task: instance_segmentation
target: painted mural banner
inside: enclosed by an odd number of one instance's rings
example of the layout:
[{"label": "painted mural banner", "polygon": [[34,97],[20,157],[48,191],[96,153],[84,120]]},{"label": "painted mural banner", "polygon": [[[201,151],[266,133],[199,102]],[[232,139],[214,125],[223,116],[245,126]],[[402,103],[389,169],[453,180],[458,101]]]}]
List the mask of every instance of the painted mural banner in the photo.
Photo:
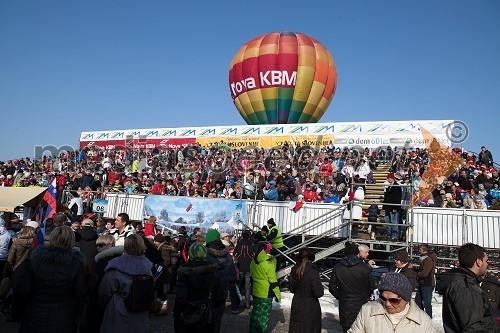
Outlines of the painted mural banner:
[{"label": "painted mural banner", "polygon": [[239,200],[232,200],[228,199],[218,200],[202,198],[180,197],[157,195],[150,195],[145,198],[144,209],[147,216],[153,215],[157,217],[158,223],[170,229],[177,230],[183,225],[189,233],[196,227],[200,227],[204,234],[210,229],[215,229],[221,232],[232,234],[235,229],[241,229],[246,217],[246,203]]}]

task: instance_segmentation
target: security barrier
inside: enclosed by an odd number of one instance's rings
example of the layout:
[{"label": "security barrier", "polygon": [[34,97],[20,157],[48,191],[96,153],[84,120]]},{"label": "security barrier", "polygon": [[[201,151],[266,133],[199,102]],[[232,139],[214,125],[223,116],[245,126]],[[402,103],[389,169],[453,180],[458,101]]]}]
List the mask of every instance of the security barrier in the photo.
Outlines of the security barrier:
[{"label": "security barrier", "polygon": [[416,243],[425,243],[437,245],[459,246],[465,243],[470,242],[481,245],[486,248],[495,249],[500,248],[500,211],[484,211],[463,209],[443,208],[432,208],[416,207],[412,209],[413,225],[413,241]]}]

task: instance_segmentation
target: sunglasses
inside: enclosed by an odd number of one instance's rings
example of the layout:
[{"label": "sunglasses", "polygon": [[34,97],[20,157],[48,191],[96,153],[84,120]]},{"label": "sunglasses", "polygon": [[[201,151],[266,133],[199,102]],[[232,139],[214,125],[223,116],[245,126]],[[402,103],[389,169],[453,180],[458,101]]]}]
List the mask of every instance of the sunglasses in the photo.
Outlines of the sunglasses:
[{"label": "sunglasses", "polygon": [[386,298],[381,295],[380,296],[379,298],[385,303],[388,301],[393,305],[399,305],[402,300],[402,298]]}]

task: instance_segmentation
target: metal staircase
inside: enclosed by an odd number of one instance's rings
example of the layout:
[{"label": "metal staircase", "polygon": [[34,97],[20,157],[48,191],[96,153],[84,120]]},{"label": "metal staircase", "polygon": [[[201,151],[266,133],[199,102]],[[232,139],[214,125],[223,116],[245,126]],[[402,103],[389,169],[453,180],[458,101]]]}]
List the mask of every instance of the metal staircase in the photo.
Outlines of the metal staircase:
[{"label": "metal staircase", "polygon": [[[348,240],[344,240],[340,242],[316,253],[315,254],[315,262],[316,262],[344,249],[346,241]],[[279,270],[276,274],[278,279],[283,277],[287,275],[291,272],[293,265],[288,265],[288,266],[284,268]],[[302,248],[302,243],[301,246]]]},{"label": "metal staircase", "polygon": [[[286,258],[286,266],[277,270],[277,277],[282,278],[289,274],[295,262],[294,258],[299,249],[307,246],[315,253],[315,262],[327,259],[334,260],[340,258],[339,252],[344,250],[346,242],[351,241],[361,244],[365,244],[375,253],[374,257],[379,256],[378,261],[392,263],[391,255],[403,249],[411,248],[411,221],[404,225],[407,231],[405,241],[386,240],[384,235],[374,238],[374,239],[360,232],[354,236],[350,233],[354,224],[360,224],[360,221],[347,220],[343,220],[343,222],[320,234],[312,236],[308,232],[330,221],[335,218],[343,215],[346,205],[341,206],[333,207],[330,211],[297,227],[283,235],[283,239],[285,243],[289,240],[301,238],[301,241],[286,248],[286,250],[280,252],[277,257],[282,256]],[[378,204],[382,209],[380,197],[383,197],[383,182],[385,181],[388,171],[388,166],[382,165],[376,175],[377,184],[367,185],[368,198],[365,194],[365,200],[357,203],[367,207],[373,203]],[[376,228],[381,229],[385,234],[385,227],[389,224],[384,222],[384,218],[381,214],[377,222],[369,222]],[[322,277],[327,277],[331,271],[331,263],[327,262],[327,264],[321,266],[329,268],[321,270]],[[337,237],[341,230],[348,231],[344,237]]]}]

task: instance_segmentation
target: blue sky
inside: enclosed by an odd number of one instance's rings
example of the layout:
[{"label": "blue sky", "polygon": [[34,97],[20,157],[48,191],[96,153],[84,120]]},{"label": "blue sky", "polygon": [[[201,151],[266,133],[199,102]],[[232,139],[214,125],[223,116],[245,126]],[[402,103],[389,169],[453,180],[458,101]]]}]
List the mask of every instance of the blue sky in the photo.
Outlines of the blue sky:
[{"label": "blue sky", "polygon": [[275,31],[302,32],[319,40],[333,55],[338,70],[338,84],[335,96],[321,122],[432,119],[456,119],[464,121],[469,126],[469,137],[462,146],[478,152],[483,144],[492,151],[494,158],[500,158],[500,148],[497,131],[500,103],[500,1],[485,1],[299,1],[133,1],[125,0],[47,1],[0,1],[0,112],[2,121],[0,160],[32,156],[36,145],[77,146],[80,132],[97,130],[245,124],[231,101],[228,85],[228,70],[232,57],[243,44],[257,35]]}]

